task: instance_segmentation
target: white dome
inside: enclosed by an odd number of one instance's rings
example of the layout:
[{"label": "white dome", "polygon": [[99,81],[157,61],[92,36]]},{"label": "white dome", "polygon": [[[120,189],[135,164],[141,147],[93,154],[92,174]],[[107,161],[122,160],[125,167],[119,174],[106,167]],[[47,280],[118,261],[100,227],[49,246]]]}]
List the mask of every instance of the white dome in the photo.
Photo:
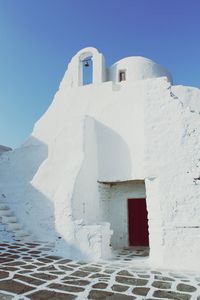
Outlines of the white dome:
[{"label": "white dome", "polygon": [[111,66],[109,74],[109,80],[116,82],[119,82],[119,75],[120,71],[125,71],[126,82],[127,81],[134,81],[161,77],[166,76],[171,83],[172,81],[172,77],[170,73],[164,68],[158,64],[147,58],[138,56],[134,56],[132,57],[128,57],[121,60],[120,60]]}]

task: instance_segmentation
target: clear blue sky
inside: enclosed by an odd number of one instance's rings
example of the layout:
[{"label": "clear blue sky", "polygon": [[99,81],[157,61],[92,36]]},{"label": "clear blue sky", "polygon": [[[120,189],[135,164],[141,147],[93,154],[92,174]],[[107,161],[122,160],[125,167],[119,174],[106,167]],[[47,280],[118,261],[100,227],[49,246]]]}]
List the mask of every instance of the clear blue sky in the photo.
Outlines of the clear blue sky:
[{"label": "clear blue sky", "polygon": [[172,73],[175,84],[181,84],[200,87],[200,0],[64,0],[0,0],[0,144],[16,147],[20,145],[30,133],[35,122],[44,112],[50,104],[57,89],[71,57],[80,49],[87,46],[93,46],[97,48],[104,54],[108,66],[125,56],[138,55],[150,58],[167,68]]}]

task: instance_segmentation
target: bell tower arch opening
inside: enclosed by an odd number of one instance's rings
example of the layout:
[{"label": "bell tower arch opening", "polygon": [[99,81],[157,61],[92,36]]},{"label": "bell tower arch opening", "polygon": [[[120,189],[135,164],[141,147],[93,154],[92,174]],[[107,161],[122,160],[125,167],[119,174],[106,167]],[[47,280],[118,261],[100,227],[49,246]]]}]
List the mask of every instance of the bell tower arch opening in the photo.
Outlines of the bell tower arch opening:
[{"label": "bell tower arch opening", "polygon": [[83,60],[81,61],[82,65],[82,85],[87,85],[93,83],[93,61],[92,56],[89,56],[87,57]]},{"label": "bell tower arch opening", "polygon": [[95,57],[94,53],[91,51],[83,51],[79,56],[78,76],[79,86],[82,86],[94,83],[95,81],[94,67],[95,68],[96,68]]},{"label": "bell tower arch opening", "polygon": [[72,59],[69,65],[68,69],[69,83],[70,87],[80,87],[89,84],[93,84],[98,85],[107,80],[107,76],[104,56],[100,53],[99,54],[98,50],[92,47],[88,47],[79,51]]}]

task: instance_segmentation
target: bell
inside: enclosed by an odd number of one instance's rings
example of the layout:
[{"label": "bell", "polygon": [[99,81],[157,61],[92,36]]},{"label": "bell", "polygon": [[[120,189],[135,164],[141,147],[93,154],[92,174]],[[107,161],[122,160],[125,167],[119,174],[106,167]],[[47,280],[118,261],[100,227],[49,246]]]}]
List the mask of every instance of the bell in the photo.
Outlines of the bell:
[{"label": "bell", "polygon": [[85,67],[89,67],[89,62],[87,61],[85,61],[84,64]]}]

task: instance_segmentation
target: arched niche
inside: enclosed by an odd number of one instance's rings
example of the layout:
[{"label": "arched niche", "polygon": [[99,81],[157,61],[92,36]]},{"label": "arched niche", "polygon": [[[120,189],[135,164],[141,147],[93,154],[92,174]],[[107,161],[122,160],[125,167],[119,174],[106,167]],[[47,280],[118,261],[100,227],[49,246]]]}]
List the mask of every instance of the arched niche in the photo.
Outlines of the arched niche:
[{"label": "arched niche", "polygon": [[73,82],[72,87],[79,87],[83,85],[84,85],[83,76],[83,62],[89,57],[92,63],[92,77],[91,82],[94,84],[99,84],[105,81],[106,81],[106,76],[105,61],[103,55],[99,53],[97,49],[90,47],[81,50],[73,57],[70,63],[69,70],[71,74],[72,82]]}]

